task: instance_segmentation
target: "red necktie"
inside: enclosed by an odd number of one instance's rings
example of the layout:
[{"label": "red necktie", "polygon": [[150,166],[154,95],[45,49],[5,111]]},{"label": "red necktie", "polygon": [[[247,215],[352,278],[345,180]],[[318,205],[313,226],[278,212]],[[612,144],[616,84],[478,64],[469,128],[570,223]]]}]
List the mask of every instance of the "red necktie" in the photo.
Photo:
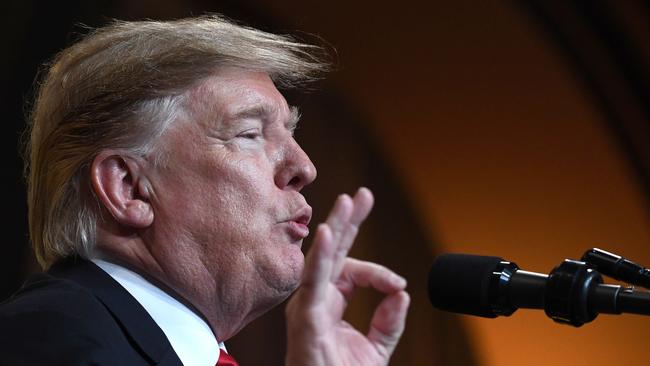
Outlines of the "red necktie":
[{"label": "red necktie", "polygon": [[221,350],[219,359],[218,360],[216,366],[238,366],[238,364],[232,356],[231,356],[223,350]]}]

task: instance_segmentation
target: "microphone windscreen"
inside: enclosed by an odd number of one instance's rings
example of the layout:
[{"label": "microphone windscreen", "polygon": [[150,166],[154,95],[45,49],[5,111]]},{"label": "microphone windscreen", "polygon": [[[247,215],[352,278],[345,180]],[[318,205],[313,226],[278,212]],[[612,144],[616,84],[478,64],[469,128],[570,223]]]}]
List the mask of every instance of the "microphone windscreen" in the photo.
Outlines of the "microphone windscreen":
[{"label": "microphone windscreen", "polygon": [[498,316],[493,311],[489,301],[490,289],[490,280],[492,272],[498,269],[500,263],[504,259],[497,257],[460,254],[442,254],[436,258],[429,273],[428,284],[428,292],[431,303],[436,308],[447,311],[491,318]]}]

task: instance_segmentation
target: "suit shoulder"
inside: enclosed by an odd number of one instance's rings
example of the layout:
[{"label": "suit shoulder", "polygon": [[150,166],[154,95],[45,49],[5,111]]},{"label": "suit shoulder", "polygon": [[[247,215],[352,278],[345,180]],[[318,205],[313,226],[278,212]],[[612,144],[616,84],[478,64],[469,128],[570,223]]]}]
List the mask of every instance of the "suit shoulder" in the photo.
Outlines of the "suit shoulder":
[{"label": "suit shoulder", "polygon": [[102,304],[89,290],[69,280],[54,277],[45,273],[32,276],[16,293],[0,305],[0,321],[4,322],[22,314],[29,314],[37,316],[38,313],[58,313],[62,316],[68,316],[81,319],[89,313],[95,314],[99,311],[105,310]]},{"label": "suit shoulder", "polygon": [[86,289],[68,280],[53,277],[47,274],[39,274],[29,279],[20,290],[9,299],[0,305],[0,355],[1,364],[36,364],[44,360],[48,360],[47,364],[83,364],[96,362],[91,360],[97,357],[101,358],[103,353],[111,352],[111,334],[121,334],[119,328],[108,311],[96,297]]}]

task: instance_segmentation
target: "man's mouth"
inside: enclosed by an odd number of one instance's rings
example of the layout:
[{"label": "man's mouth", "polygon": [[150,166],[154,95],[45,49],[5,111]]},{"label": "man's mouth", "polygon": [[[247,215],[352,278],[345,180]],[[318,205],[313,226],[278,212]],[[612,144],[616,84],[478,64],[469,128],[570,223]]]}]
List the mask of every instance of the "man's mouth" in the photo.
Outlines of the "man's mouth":
[{"label": "man's mouth", "polygon": [[308,225],[311,219],[312,211],[311,206],[304,206],[304,207],[295,212],[286,222],[288,227],[289,233],[295,240],[299,240],[303,239],[308,236],[309,232]]}]

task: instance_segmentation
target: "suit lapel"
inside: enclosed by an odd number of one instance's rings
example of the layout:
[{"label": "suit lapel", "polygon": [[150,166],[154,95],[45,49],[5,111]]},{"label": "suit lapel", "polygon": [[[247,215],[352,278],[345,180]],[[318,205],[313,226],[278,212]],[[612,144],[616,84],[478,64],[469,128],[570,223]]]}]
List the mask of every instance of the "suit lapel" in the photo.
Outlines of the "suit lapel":
[{"label": "suit lapel", "polygon": [[180,361],[163,332],[143,307],[116,281],[92,262],[79,258],[71,258],[58,263],[49,272],[54,276],[66,278],[75,282],[86,288],[102,302],[131,339],[141,352],[155,364],[162,365],[183,365]]}]

